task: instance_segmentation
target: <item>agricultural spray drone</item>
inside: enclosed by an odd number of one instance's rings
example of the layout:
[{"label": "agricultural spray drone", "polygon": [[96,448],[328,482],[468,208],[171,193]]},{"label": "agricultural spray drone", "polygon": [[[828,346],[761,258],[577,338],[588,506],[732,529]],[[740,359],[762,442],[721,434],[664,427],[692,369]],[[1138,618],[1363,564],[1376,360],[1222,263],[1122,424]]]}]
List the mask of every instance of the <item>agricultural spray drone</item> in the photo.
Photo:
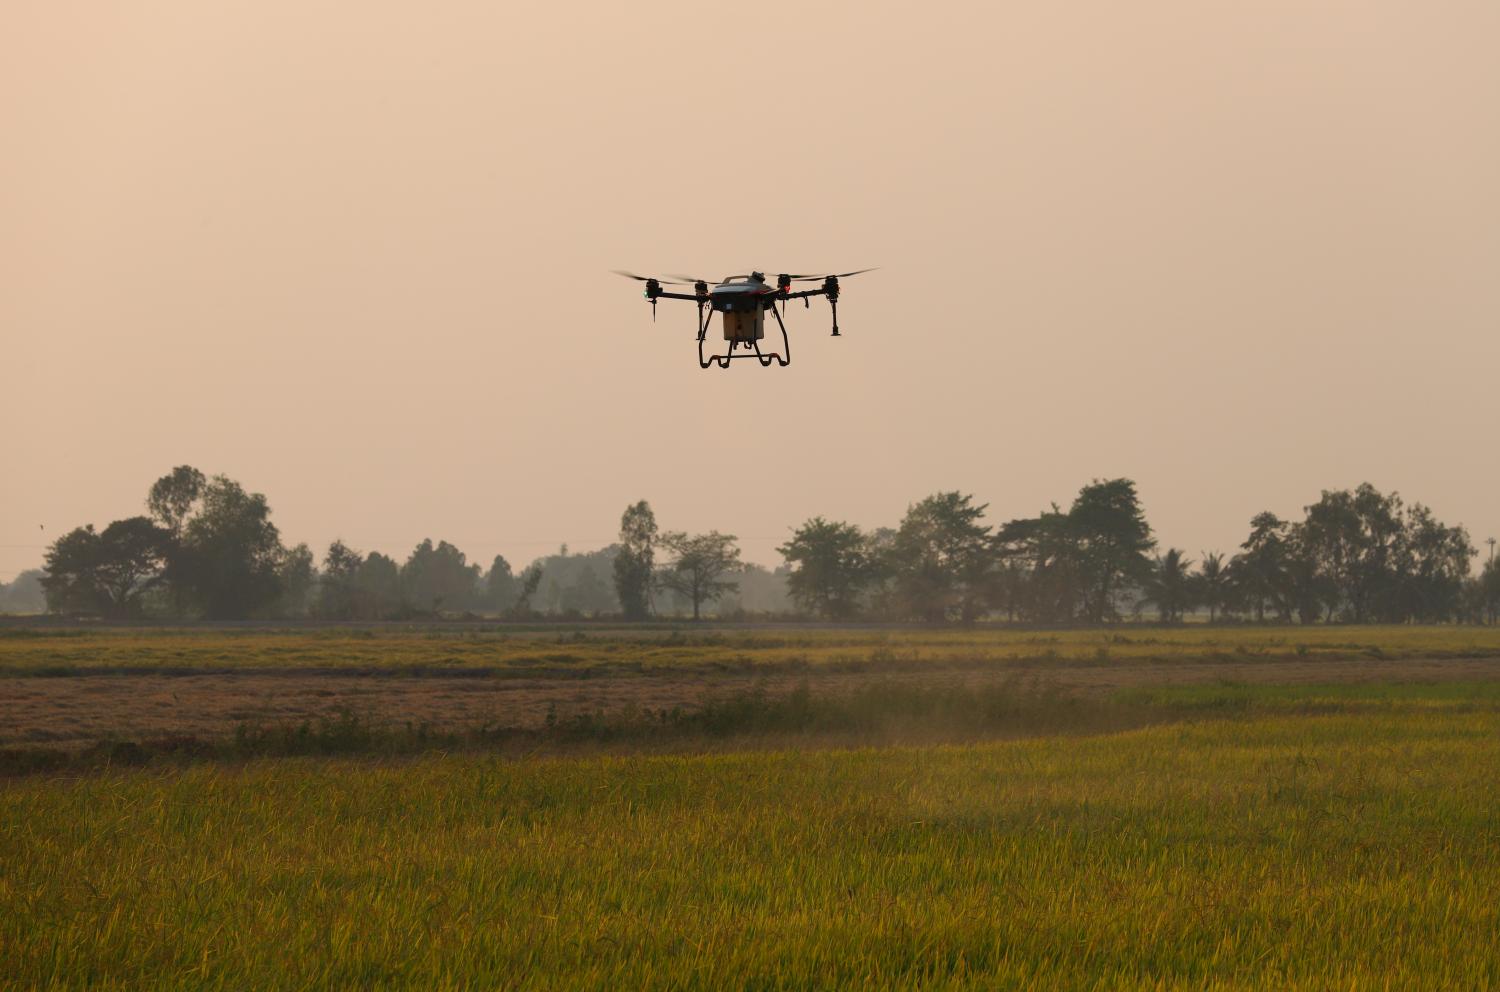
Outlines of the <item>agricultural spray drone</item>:
[{"label": "agricultural spray drone", "polygon": [[[654,321],[657,300],[668,299],[696,302],[698,310],[697,335],[700,367],[705,369],[716,363],[725,370],[733,359],[756,358],[764,368],[776,361],[781,367],[790,364],[789,342],[783,316],[786,304],[800,298],[807,308],[811,297],[825,296],[829,299],[833,317],[832,336],[838,336],[837,311],[841,279],[873,270],[865,269],[841,274],[778,274],[774,288],[760,272],[727,277],[710,288],[710,281],[689,276],[673,275],[665,279],[616,270],[617,274],[646,283],[644,297],[651,303]],[[722,314],[723,337],[728,346],[724,354],[705,356],[706,331],[715,312]],[[765,337],[765,312],[773,314],[782,334],[783,346],[780,352],[762,352],[760,342]],[[661,287],[672,285],[692,285],[692,294],[668,291]],[[821,282],[818,288],[794,291],[793,282]]]}]

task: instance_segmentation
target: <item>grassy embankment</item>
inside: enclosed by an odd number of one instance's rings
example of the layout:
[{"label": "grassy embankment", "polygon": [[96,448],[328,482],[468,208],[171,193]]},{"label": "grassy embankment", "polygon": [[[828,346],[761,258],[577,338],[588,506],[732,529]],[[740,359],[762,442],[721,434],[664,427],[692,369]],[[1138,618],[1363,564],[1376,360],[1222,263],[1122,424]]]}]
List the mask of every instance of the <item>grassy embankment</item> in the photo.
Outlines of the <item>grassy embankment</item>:
[{"label": "grassy embankment", "polygon": [[638,630],[616,628],[512,630],[483,626],[472,629],[330,628],[286,631],[201,629],[0,630],[0,675],[72,675],[106,673],[187,674],[248,669],[345,672],[587,675],[655,671],[779,671],[811,669],[891,670],[934,666],[1059,665],[1125,662],[1285,661],[1465,657],[1500,657],[1500,627],[1124,627],[1100,630],[1035,631],[988,628],[961,630],[800,629],[716,630],[712,627]]},{"label": "grassy embankment", "polygon": [[1190,711],[1197,719],[1104,736],[1043,738],[961,747],[511,761],[475,754],[390,762],[303,757],[0,783],[0,982],[18,987],[491,987],[612,988],[1002,987],[1019,984],[1061,988],[1482,988],[1500,983],[1500,692],[1494,684],[1441,686],[1207,687],[1137,690],[1135,703]]}]

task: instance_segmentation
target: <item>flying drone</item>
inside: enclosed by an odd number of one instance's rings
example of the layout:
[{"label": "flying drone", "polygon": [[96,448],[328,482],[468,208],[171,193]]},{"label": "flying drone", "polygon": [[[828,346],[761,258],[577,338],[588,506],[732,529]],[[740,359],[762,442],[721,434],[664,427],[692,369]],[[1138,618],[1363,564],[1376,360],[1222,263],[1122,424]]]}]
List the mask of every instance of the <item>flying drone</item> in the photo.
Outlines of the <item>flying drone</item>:
[{"label": "flying drone", "polygon": [[[827,296],[831,306],[833,319],[832,336],[841,336],[837,321],[837,307],[841,280],[873,269],[864,269],[840,274],[778,274],[773,288],[761,272],[730,276],[710,287],[710,281],[685,275],[672,275],[667,278],[643,276],[616,269],[616,274],[645,283],[644,297],[652,304],[653,321],[658,300],[669,299],[696,302],[698,310],[697,335],[700,367],[706,369],[716,363],[726,370],[734,359],[755,358],[766,368],[774,361],[785,367],[790,362],[789,345],[783,314],[789,301],[801,299],[808,308],[812,297]],[[714,313],[722,313],[723,336],[728,345],[726,353],[705,356],[705,344],[708,327]],[[762,352],[761,343],[765,336],[765,315],[768,311],[773,315],[782,333],[783,344],[780,352]],[[692,285],[693,293],[672,292],[661,288],[673,285]],[[820,282],[819,288],[793,291],[793,283]]]}]

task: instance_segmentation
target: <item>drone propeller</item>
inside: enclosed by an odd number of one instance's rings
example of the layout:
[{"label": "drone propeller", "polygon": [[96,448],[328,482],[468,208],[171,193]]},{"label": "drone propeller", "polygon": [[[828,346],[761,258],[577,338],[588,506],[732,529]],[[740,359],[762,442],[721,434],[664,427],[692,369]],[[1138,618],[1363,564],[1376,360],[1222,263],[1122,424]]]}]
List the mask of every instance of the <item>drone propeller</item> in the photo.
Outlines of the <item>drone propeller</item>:
[{"label": "drone propeller", "polygon": [[829,277],[836,278],[844,278],[870,271],[874,271],[876,267],[838,274],[824,274],[820,275],[806,274],[788,274],[787,279],[794,281],[821,281]]},{"label": "drone propeller", "polygon": [[615,274],[631,279],[644,282],[654,281],[662,284],[675,285],[680,283],[670,280],[638,275],[624,270],[610,270]]},{"label": "drone propeller", "polygon": [[712,285],[719,283],[721,280],[708,280],[688,275],[680,274],[670,274],[672,279],[682,280],[684,284],[693,284],[701,282]]}]

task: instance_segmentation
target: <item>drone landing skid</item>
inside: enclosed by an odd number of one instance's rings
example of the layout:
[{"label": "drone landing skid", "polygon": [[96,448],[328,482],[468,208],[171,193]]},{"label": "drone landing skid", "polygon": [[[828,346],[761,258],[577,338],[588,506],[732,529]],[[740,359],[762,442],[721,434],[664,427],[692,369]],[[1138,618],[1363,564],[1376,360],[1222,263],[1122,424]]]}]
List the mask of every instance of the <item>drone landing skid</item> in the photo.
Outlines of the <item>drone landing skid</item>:
[{"label": "drone landing skid", "polygon": [[[731,360],[756,358],[762,367],[769,367],[775,360],[781,368],[790,364],[789,341],[785,325],[779,313],[772,306],[771,311],[775,317],[783,335],[783,348],[781,353],[763,353],[756,337],[746,341],[735,339],[729,340],[729,350],[726,354],[705,356],[704,349],[708,327],[713,310],[707,311],[700,322],[698,337],[699,360],[700,368],[707,369],[716,364],[722,369],[729,369]],[[747,349],[739,354],[734,353],[739,348]]]}]

